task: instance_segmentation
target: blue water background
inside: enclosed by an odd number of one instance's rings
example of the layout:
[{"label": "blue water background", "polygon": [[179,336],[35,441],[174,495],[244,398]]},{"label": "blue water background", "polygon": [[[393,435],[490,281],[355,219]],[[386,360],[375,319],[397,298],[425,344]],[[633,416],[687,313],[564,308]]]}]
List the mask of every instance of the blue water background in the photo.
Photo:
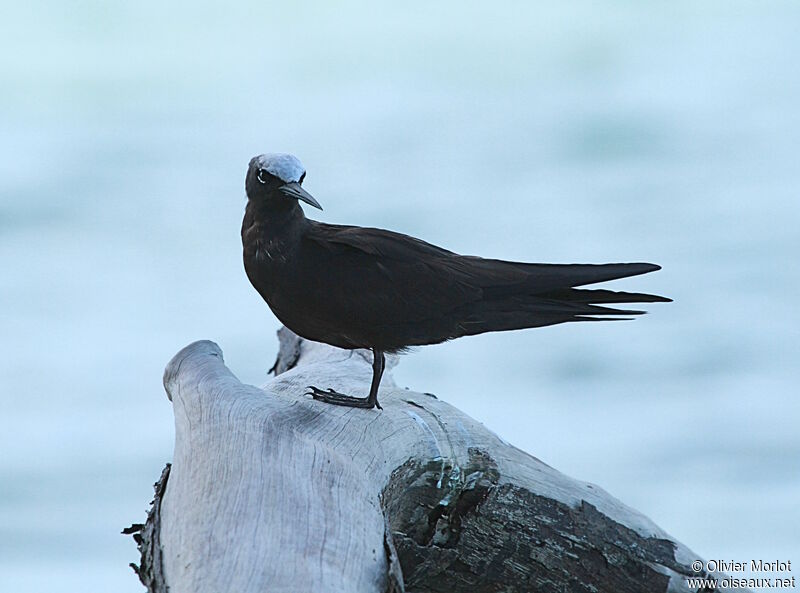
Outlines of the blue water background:
[{"label": "blue water background", "polygon": [[218,341],[232,370],[245,382],[262,384],[276,351],[278,323],[245,279],[240,260],[239,226],[244,205],[243,176],[250,156],[267,151],[294,152],[309,169],[305,185],[325,207],[323,221],[393,228],[460,252],[509,259],[551,262],[655,261],[665,266],[660,273],[614,284],[674,297],[637,322],[575,325],[477,337],[415,351],[394,372],[398,384],[440,395],[518,446],[570,475],[596,483],[644,513],[704,557],[742,561],[757,558],[800,561],[800,265],[800,3],[793,1],[482,3],[445,1],[436,3],[298,2],[278,5],[261,2],[29,2],[4,5],[0,29],[0,591],[142,591],[127,563],[137,560],[133,542],[118,531],[144,516],[152,485],[172,451],[172,413],[160,383],[163,366],[179,348],[201,337]]}]

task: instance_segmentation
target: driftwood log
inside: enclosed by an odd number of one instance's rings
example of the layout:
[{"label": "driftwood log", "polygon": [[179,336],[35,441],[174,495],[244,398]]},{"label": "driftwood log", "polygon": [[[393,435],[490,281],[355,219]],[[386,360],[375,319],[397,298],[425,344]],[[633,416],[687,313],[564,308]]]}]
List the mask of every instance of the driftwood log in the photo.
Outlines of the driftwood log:
[{"label": "driftwood log", "polygon": [[630,509],[598,487],[568,477],[508,443],[465,414],[433,396],[395,387],[388,371],[379,392],[383,411],[335,407],[303,395],[309,384],[362,395],[370,384],[370,352],[345,351],[300,339],[284,328],[280,333],[281,350],[274,368],[278,376],[261,388],[242,384],[225,366],[220,348],[210,341],[195,342],[179,352],[165,369],[164,385],[174,407],[176,438],[173,462],[156,486],[156,496],[146,524],[131,526],[142,553],[141,565],[134,567],[149,591],[178,593],[323,592],[570,592],[648,593],[690,590],[685,577],[701,576],[689,566],[698,557],[635,510]]}]

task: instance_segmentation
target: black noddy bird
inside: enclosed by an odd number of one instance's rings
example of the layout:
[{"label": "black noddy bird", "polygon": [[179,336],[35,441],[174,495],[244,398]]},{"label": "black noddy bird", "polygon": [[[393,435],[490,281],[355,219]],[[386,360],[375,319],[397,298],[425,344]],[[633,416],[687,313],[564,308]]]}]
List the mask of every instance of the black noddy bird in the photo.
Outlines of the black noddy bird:
[{"label": "black noddy bird", "polygon": [[380,407],[377,397],[387,353],[399,353],[413,346],[434,344],[469,335],[552,325],[568,322],[616,319],[645,312],[603,306],[608,304],[671,301],[667,298],[655,295],[575,287],[657,271],[661,267],[648,263],[574,264],[522,263],[460,255],[406,235],[382,229],[326,224],[306,218],[299,201],[321,209],[320,204],[302,186],[306,173],[300,161],[290,154],[263,154],[250,160],[245,182],[248,201],[241,230],[244,264],[248,278],[279,320],[300,337],[346,349],[371,349],[373,353],[372,380],[368,396],[361,398],[309,386],[313,398],[327,403],[362,408]]}]

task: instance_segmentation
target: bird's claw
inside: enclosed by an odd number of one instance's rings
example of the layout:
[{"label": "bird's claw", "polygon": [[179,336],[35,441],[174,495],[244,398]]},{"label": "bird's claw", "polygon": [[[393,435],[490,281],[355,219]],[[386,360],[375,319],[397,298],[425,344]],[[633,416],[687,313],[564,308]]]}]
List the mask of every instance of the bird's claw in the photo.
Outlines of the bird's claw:
[{"label": "bird's claw", "polygon": [[335,405],[370,409],[373,407],[381,408],[377,401],[373,402],[366,398],[358,398],[339,393],[332,389],[323,390],[313,386],[308,386],[309,391],[304,395],[311,395],[316,400]]}]

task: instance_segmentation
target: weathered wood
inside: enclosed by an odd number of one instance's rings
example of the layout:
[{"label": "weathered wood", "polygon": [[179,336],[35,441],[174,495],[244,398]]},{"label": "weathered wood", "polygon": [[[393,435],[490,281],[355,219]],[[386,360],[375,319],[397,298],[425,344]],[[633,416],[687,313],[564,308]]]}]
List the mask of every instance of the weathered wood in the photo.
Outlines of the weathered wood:
[{"label": "weathered wood", "polygon": [[262,388],[242,384],[224,365],[220,348],[208,340],[194,343],[181,350],[166,367],[164,382],[175,412],[176,440],[172,469],[160,506],[160,516],[150,517],[160,535],[164,579],[172,593],[271,592],[517,592],[546,591],[636,593],[688,590],[684,576],[696,576],[688,565],[698,557],[643,516],[593,485],[573,480],[506,442],[469,417],[433,396],[395,388],[388,369],[380,393],[383,411],[330,406],[303,395],[308,384],[362,396],[369,386],[371,356],[368,352],[339,350],[284,334],[275,368],[279,375]]}]

